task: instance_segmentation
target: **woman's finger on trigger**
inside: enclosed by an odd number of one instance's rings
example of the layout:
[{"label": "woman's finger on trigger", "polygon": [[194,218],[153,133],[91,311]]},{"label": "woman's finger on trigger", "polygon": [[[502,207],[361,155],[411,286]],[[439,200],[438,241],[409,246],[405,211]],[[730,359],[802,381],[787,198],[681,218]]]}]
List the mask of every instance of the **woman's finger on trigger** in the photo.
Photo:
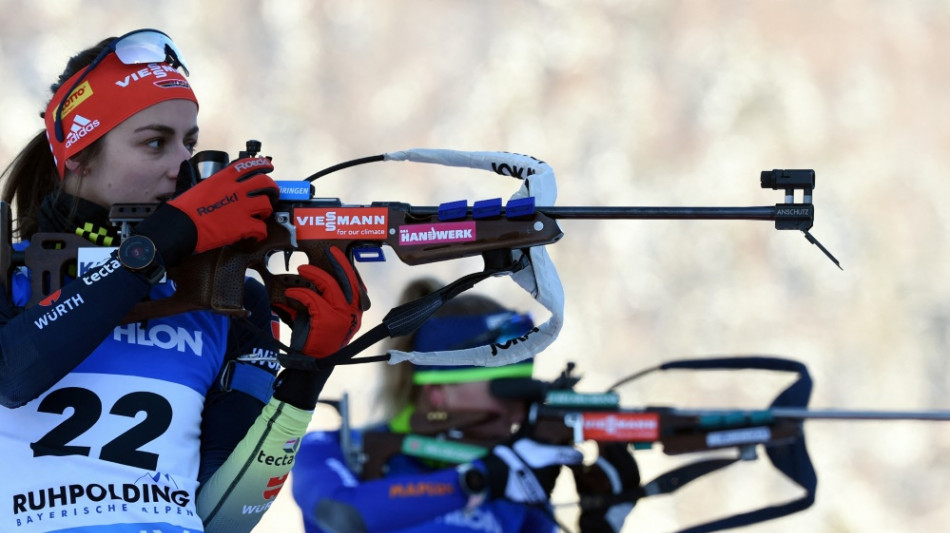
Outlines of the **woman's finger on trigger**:
[{"label": "woman's finger on trigger", "polygon": [[344,293],[347,303],[351,304],[355,303],[360,293],[359,278],[357,273],[354,267],[341,249],[335,246],[331,246],[328,259],[336,271],[335,274]]},{"label": "woman's finger on trigger", "polygon": [[305,308],[308,314],[312,317],[319,315],[323,302],[320,296],[310,289],[304,288],[290,288],[284,291],[286,297],[293,300]]},{"label": "woman's finger on trigger", "polygon": [[336,305],[341,304],[346,305],[344,293],[335,278],[330,274],[318,267],[308,264],[303,264],[298,267],[298,273],[305,279],[314,285],[318,293],[326,300],[332,304]]},{"label": "woman's finger on trigger", "polygon": [[[282,321],[287,324],[292,324],[294,319],[296,316],[296,310],[285,303],[272,303],[272,310],[278,317]],[[287,296],[285,290],[285,298]]]},{"label": "woman's finger on trigger", "polygon": [[335,286],[336,282],[332,276],[321,268],[308,264],[302,264],[297,267],[297,271],[300,276],[315,286],[318,293],[323,293],[331,287]]}]

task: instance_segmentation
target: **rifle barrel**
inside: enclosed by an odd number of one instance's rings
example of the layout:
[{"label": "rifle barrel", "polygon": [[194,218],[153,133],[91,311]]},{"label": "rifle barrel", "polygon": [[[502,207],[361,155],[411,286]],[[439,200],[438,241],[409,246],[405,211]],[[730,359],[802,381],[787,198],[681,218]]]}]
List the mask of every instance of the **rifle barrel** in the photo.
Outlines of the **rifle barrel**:
[{"label": "rifle barrel", "polygon": [[772,412],[777,418],[819,419],[836,420],[910,420],[933,421],[950,421],[950,411],[942,410],[907,411],[861,410],[815,409],[773,408]]},{"label": "rifle barrel", "polygon": [[[776,220],[778,206],[724,207],[678,207],[610,206],[537,206],[534,210],[551,218],[558,219],[709,219],[720,220]],[[433,216],[439,214],[439,206],[409,206],[409,213],[421,216]],[[468,208],[468,214],[472,216],[472,209]]]},{"label": "rifle barrel", "polygon": [[950,410],[940,410],[903,411],[893,410],[856,410],[793,408],[776,407],[771,409],[755,410],[697,409],[673,409],[672,414],[687,416],[707,417],[740,415],[760,419],[764,417],[775,419],[851,420],[880,421],[895,420],[950,421]]},{"label": "rifle barrel", "polygon": [[661,207],[617,206],[538,206],[537,211],[556,219],[727,219],[760,220],[774,220],[776,216],[776,206],[746,207]]}]

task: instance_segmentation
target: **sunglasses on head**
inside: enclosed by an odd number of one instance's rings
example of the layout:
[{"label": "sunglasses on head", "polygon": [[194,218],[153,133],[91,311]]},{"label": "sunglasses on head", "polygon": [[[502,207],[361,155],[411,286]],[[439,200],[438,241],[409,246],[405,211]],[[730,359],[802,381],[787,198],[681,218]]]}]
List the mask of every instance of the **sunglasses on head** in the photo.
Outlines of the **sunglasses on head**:
[{"label": "sunglasses on head", "polygon": [[58,142],[63,142],[65,138],[62,122],[62,112],[70,96],[92,70],[102,62],[113,51],[123,64],[129,65],[149,63],[166,63],[177,69],[181,68],[185,76],[190,74],[180,52],[167,34],[155,29],[140,29],[128,33],[112,41],[98,54],[66,92],[56,109],[54,120],[56,137]]}]

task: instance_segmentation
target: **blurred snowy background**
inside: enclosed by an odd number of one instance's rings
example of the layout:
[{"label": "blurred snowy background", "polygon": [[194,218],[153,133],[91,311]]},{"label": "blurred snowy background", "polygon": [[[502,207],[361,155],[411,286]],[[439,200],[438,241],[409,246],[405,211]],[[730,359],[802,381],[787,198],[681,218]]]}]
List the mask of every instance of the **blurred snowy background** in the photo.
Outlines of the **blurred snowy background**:
[{"label": "blurred snowy background", "polygon": [[[564,221],[562,241],[548,248],[565,284],[566,324],[559,340],[537,360],[537,375],[551,379],[571,360],[584,376],[579,389],[598,391],[627,374],[671,359],[720,355],[772,354],[807,363],[815,380],[812,406],[857,409],[949,409],[950,221],[943,206],[950,195],[950,3],[944,1],[806,0],[747,1],[571,0],[410,0],[379,2],[364,0],[0,1],[1,157],[5,164],[42,125],[38,116],[67,57],[103,38],[145,26],[166,30],[185,53],[201,105],[201,149],[240,150],[248,138],[260,139],[282,179],[302,178],[339,161],[413,147],[514,151],[547,161],[558,175],[559,205],[767,206],[782,201],[781,193],[759,189],[759,171],[774,168],[811,168],[817,171],[815,235],[843,263],[840,271],[797,232],[777,232],[768,221]],[[950,494],[950,426],[921,422],[811,422],[805,425],[819,480],[817,503],[806,512],[743,530],[778,532],[945,531],[950,518],[944,499]],[[800,495],[764,460],[732,466],[668,496],[641,501],[623,531],[665,532]],[[420,205],[511,195],[512,183],[496,176],[403,163],[376,163],[318,180],[317,193],[353,203],[398,199]],[[624,389],[625,405],[761,407],[787,382],[735,376],[681,374],[653,377]],[[364,318],[365,331],[389,310],[408,279],[431,274],[448,281],[481,268],[477,260],[411,268],[394,261],[361,267],[375,305]],[[337,369],[324,396],[349,392],[356,424],[371,420],[379,365]],[[302,532],[299,512],[285,489],[255,531]],[[509,279],[498,279],[480,290],[529,309],[532,303]],[[637,454],[647,480],[676,463],[656,449]],[[320,409],[312,427],[334,427],[339,420]],[[575,501],[564,482],[555,491],[556,502]],[[565,506],[558,516],[575,529],[573,507]]]}]

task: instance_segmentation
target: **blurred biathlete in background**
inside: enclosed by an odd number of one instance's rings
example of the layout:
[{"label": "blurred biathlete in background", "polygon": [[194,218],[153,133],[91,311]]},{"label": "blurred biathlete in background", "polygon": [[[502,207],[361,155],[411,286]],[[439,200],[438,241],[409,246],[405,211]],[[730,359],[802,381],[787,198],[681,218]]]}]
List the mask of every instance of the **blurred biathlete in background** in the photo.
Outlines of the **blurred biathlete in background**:
[{"label": "blurred biathlete in background", "polygon": [[[249,277],[243,298],[250,317],[236,318],[199,311],[126,324],[123,319],[138,301],[167,297],[175,288],[162,274],[188,256],[247,239],[262,239],[279,189],[267,173],[274,169],[266,158],[244,158],[197,184],[189,161],[198,139],[197,104],[183,56],[164,32],[146,29],[105,40],[70,59],[43,114],[46,128],[37,134],[4,172],[3,200],[14,203],[19,250],[38,232],[72,232],[89,240],[89,246],[120,246],[89,272],[68,272],[62,288],[31,308],[31,271],[19,266],[0,297],[0,450],[5,462],[0,498],[0,530],[20,532],[250,531],[273,500],[289,470],[297,440],[304,432],[329,372],[279,368],[273,316],[264,286]],[[326,356],[344,345],[358,328],[361,314],[356,274],[337,249],[343,280],[309,267],[299,272],[318,288],[289,289],[286,296],[310,317],[301,350],[310,357]],[[162,204],[121,243],[108,218],[110,205],[135,202]]]},{"label": "blurred biathlete in background", "polygon": [[[581,464],[583,455],[571,446],[546,444],[531,439],[520,428],[527,415],[524,401],[498,398],[492,392],[492,382],[506,381],[507,389],[532,386],[533,359],[500,367],[420,366],[404,363],[385,368],[380,404],[387,409],[384,423],[363,429],[311,432],[303,438],[292,473],[293,495],[302,511],[306,532],[456,532],[470,531],[517,532],[548,532],[558,530],[549,498],[562,465],[571,465],[580,487],[601,491],[607,469],[619,483],[618,469],[626,474],[637,471],[632,455],[623,447],[612,458],[614,465],[601,460],[602,466]],[[534,326],[531,318],[480,295],[461,295],[447,302],[411,336],[400,338],[393,348],[404,351],[443,351],[505,342],[523,335]],[[606,509],[580,517],[582,532],[618,531],[632,505],[612,507],[609,521]],[[401,301],[413,301],[441,287],[433,279],[421,279],[407,286]],[[639,485],[639,475],[631,483]]]}]

